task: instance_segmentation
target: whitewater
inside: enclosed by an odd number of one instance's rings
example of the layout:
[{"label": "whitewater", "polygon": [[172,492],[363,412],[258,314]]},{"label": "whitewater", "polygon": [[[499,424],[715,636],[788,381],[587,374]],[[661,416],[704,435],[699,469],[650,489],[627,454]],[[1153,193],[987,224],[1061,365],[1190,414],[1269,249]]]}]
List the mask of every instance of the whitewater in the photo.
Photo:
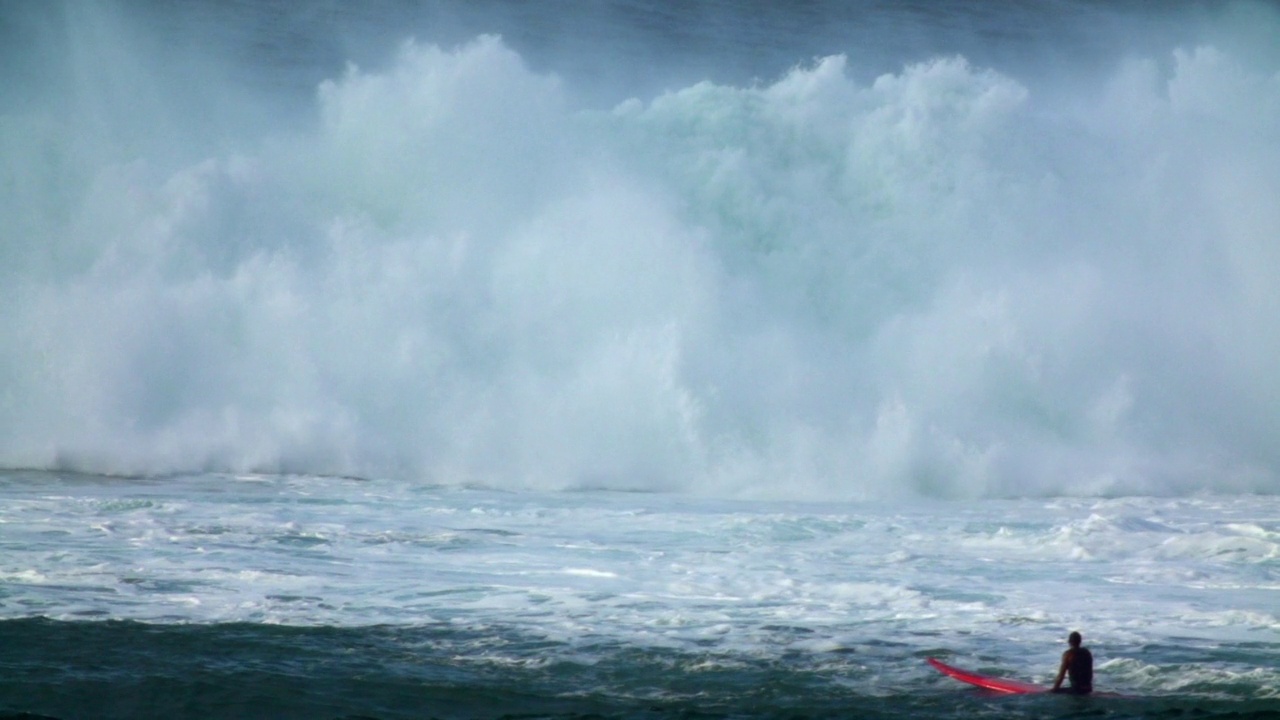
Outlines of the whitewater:
[{"label": "whitewater", "polygon": [[[357,4],[0,3],[0,717],[1031,717],[1266,717],[1280,711],[1280,367],[1280,13],[1268,3],[942,3],[380,2]],[[1111,698],[993,698],[937,675],[924,658],[1049,684],[1069,630],[1083,632]]]}]

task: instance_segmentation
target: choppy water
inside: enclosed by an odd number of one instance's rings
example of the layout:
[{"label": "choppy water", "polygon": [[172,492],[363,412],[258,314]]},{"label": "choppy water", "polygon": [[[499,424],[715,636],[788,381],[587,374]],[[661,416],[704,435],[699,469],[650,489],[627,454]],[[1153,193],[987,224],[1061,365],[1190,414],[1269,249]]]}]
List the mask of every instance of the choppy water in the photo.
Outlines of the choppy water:
[{"label": "choppy water", "polygon": [[1087,707],[1108,717],[1148,717],[1193,712],[1237,716],[1280,710],[1280,622],[1274,601],[1280,584],[1280,508],[1272,497],[1221,497],[862,504],[737,503],[663,495],[598,492],[539,494],[408,486],[398,482],[307,477],[202,475],[151,480],[13,473],[4,476],[0,542],[0,632],[4,633],[0,707],[67,717],[94,716],[315,717],[689,716],[693,717],[894,716],[1070,716],[1083,710],[1071,698],[995,698],[940,677],[922,662],[931,655],[991,672],[1049,682],[1067,630],[1081,628],[1098,658],[1098,688],[1133,697],[1092,699]]}]

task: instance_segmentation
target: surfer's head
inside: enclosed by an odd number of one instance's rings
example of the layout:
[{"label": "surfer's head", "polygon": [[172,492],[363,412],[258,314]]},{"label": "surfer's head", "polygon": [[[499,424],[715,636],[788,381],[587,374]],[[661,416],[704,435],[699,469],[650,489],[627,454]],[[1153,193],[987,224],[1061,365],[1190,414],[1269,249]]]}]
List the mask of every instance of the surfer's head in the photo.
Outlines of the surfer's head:
[{"label": "surfer's head", "polygon": [[1069,634],[1068,639],[1069,644],[1073,647],[1079,647],[1082,641],[1082,637],[1079,632],[1074,631]]}]

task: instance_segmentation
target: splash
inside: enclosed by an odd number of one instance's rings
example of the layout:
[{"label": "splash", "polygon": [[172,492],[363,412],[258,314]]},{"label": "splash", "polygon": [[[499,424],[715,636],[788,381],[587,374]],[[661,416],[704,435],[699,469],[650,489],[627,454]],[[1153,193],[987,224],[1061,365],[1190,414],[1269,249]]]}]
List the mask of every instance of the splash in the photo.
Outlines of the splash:
[{"label": "splash", "polygon": [[582,106],[558,76],[532,70],[502,39],[487,35],[451,49],[410,41],[384,68],[351,68],[318,87],[308,122],[241,128],[250,142],[185,144],[180,130],[150,141],[149,122],[183,123],[181,112],[146,106],[84,134],[85,120],[14,110],[0,120],[4,185],[0,303],[0,465],[146,474],[210,470],[336,474],[536,489],[607,487],[754,497],[844,498],[1275,491],[1279,488],[1280,325],[1280,245],[1280,74],[1225,46],[1198,45],[1127,61],[1084,89],[1043,88],[957,57],[933,58],[862,83],[840,55],[818,59],[770,83],[743,86],[705,82],[604,109]]}]

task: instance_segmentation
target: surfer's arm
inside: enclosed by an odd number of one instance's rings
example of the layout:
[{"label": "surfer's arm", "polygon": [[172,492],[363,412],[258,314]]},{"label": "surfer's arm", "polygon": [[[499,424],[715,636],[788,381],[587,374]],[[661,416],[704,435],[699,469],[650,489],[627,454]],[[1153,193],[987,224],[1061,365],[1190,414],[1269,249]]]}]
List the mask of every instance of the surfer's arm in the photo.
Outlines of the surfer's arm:
[{"label": "surfer's arm", "polygon": [[1071,650],[1063,653],[1061,664],[1053,685],[1051,691],[1056,692],[1059,690],[1065,677],[1068,667],[1071,654]]}]

